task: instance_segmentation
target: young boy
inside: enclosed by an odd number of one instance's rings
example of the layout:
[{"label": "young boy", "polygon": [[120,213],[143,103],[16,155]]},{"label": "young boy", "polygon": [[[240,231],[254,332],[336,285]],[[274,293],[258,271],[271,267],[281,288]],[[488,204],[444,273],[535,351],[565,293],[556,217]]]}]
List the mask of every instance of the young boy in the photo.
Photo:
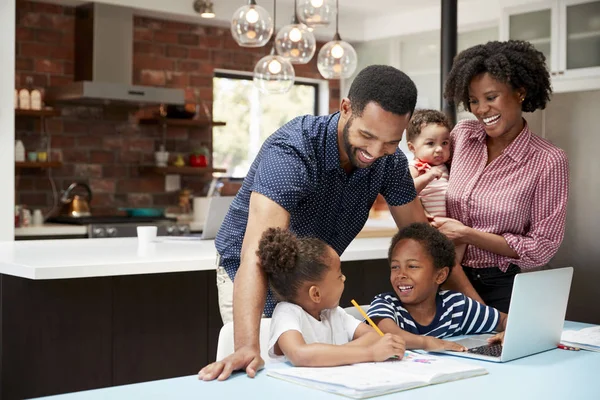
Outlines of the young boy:
[{"label": "young boy", "polygon": [[[481,304],[459,292],[447,291],[439,291],[440,285],[446,280],[454,263],[455,252],[453,243],[429,224],[415,223],[404,228],[393,237],[389,252],[389,259],[391,270],[390,280],[394,291],[377,295],[373,300],[367,314],[379,327],[383,332],[401,335],[405,340],[407,349],[421,348],[428,350],[435,348],[435,339],[475,333],[504,332],[507,315],[487,306]],[[500,341],[503,335],[497,335],[492,341]]]}]

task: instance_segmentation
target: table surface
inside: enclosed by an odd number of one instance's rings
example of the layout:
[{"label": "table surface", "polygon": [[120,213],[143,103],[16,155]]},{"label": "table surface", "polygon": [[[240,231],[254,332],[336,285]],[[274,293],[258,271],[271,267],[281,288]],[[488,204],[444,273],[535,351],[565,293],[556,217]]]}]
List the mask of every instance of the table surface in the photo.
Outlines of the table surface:
[{"label": "table surface", "polygon": [[[379,397],[383,399],[425,399],[464,400],[481,396],[484,400],[542,399],[546,400],[559,399],[596,400],[600,399],[600,353],[584,351],[570,351],[555,349],[506,363],[496,363],[459,358],[455,360],[483,365],[490,374],[487,375],[395,393]],[[65,400],[136,399],[233,399],[254,398],[280,400],[297,400],[343,399],[344,397],[290,383],[267,376],[265,371],[261,371],[254,380],[239,372],[225,382],[203,382],[198,380],[196,375],[170,379],[47,397],[45,399]],[[591,325],[566,321],[564,329],[580,329]]]}]

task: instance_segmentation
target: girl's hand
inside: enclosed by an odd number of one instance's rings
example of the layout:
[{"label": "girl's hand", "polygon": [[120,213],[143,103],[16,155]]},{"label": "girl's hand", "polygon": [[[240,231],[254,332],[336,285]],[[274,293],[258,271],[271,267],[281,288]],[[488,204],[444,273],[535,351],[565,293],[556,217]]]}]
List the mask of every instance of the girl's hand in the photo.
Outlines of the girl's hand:
[{"label": "girl's hand", "polygon": [[451,240],[458,243],[462,243],[462,239],[464,238],[465,234],[466,226],[459,221],[451,218],[441,217],[435,217],[431,225],[437,229]]},{"label": "girl's hand", "polygon": [[440,166],[432,166],[426,173],[430,176],[431,180],[438,179],[442,177],[444,171],[443,170]]},{"label": "girl's hand", "polygon": [[445,350],[450,351],[463,352],[467,351],[467,348],[455,342],[444,340],[430,336],[426,336],[424,342],[423,350],[430,351],[434,351]]},{"label": "girl's hand", "polygon": [[400,336],[387,333],[376,342],[370,346],[373,361],[384,361],[390,358],[395,357],[402,359],[404,355],[405,351],[405,342]]},{"label": "girl's hand", "polygon": [[504,340],[505,333],[504,331],[499,333],[487,339],[488,343],[492,344],[497,343],[503,344]]}]

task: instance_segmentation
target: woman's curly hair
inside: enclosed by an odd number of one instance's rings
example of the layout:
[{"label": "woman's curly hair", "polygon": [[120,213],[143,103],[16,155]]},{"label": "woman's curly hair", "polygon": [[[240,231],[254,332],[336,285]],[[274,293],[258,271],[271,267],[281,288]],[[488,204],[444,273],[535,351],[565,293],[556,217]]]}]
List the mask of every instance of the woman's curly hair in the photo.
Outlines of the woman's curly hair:
[{"label": "woman's curly hair", "polygon": [[470,112],[469,93],[469,86],[472,79],[479,74],[487,72],[495,79],[510,86],[514,89],[525,88],[526,96],[522,104],[522,110],[526,112],[532,112],[538,109],[544,109],[552,92],[545,56],[530,43],[525,41],[510,40],[505,42],[492,41],[482,45],[477,45],[463,51],[455,57],[452,68],[445,83],[444,97],[451,102],[458,104],[462,103],[466,109]]},{"label": "woman's curly hair", "polygon": [[259,242],[259,247],[256,253],[259,258],[260,264],[267,276],[273,289],[280,299],[284,301],[293,301],[302,285],[306,282],[317,282],[321,280],[329,267],[325,259],[328,245],[319,239],[313,238],[299,238],[288,230],[277,228],[268,228],[263,234]]}]

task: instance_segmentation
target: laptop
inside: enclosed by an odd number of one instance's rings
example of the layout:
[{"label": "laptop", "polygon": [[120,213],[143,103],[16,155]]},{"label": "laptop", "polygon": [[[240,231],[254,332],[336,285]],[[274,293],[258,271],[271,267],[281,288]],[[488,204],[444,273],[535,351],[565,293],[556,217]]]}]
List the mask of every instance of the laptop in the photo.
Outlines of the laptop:
[{"label": "laptop", "polygon": [[[517,274],[515,278],[503,345],[497,344],[490,345],[486,340],[494,334],[467,336],[455,341],[470,349],[466,352],[438,351],[437,352],[461,357],[472,358],[495,362],[505,362],[556,348],[560,341],[563,328],[573,273],[572,267]],[[451,337],[445,340],[453,340]]]},{"label": "laptop", "polygon": [[232,202],[235,196],[214,196],[210,198],[208,206],[207,214],[202,231],[201,240],[211,240],[215,238],[219,229],[222,224]]}]

